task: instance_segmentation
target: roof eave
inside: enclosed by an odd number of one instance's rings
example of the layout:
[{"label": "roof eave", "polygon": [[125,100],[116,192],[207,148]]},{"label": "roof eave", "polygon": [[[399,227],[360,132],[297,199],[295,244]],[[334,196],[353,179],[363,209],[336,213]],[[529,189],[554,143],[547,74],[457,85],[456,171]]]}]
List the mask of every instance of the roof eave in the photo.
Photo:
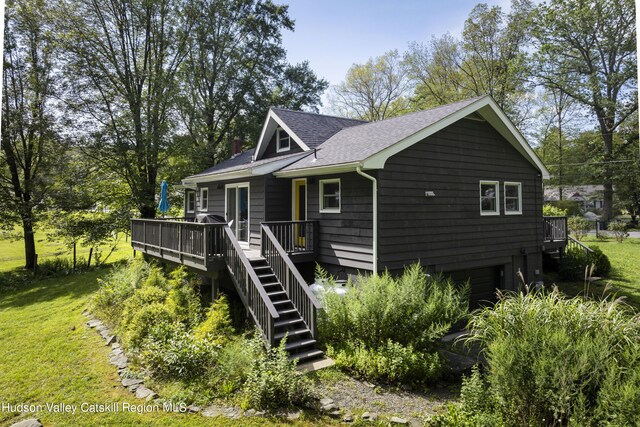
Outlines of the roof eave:
[{"label": "roof eave", "polygon": [[335,164],[331,165],[315,166],[297,169],[275,172],[274,175],[279,178],[284,178],[301,177],[321,175],[343,173],[354,172],[360,164],[360,162],[348,162],[350,163]]}]

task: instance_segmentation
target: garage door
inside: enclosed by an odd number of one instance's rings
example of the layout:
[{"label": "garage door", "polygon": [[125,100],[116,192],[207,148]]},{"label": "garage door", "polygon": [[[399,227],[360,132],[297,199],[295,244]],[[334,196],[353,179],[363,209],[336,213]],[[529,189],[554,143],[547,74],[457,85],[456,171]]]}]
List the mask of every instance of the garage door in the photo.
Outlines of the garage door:
[{"label": "garage door", "polygon": [[449,272],[447,274],[457,283],[463,284],[469,279],[470,287],[470,308],[476,308],[480,306],[496,302],[495,290],[500,287],[500,276],[501,266],[487,267]]}]

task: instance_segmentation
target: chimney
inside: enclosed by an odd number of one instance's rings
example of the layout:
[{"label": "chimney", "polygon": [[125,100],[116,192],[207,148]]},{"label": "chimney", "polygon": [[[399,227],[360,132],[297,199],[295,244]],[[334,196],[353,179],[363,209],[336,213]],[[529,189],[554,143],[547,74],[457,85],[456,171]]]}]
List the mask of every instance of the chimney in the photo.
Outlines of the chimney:
[{"label": "chimney", "polygon": [[239,136],[234,136],[231,146],[231,152],[232,156],[237,156],[235,155],[241,154],[240,153],[242,149],[242,144]]}]

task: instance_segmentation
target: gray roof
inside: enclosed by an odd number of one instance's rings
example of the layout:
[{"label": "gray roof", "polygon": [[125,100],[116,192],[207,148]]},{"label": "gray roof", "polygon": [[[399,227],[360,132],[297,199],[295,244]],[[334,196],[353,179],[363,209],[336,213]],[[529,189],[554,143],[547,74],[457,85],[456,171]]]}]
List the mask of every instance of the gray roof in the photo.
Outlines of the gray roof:
[{"label": "gray roof", "polygon": [[271,109],[279,118],[283,120],[290,129],[310,148],[314,148],[323,143],[343,129],[367,123],[366,121],[352,119],[291,110],[276,108]]},{"label": "gray roof", "polygon": [[[239,154],[199,173],[185,178],[185,179],[197,177],[214,174],[231,172],[246,169],[250,167],[255,167],[294,157],[299,157],[305,154],[299,152],[287,155],[264,159],[252,162],[252,157],[255,149],[250,149]],[[312,152],[308,152],[307,155]]]},{"label": "gray roof", "polygon": [[289,171],[313,167],[336,165],[361,161],[443,119],[483,97],[477,97],[443,106],[434,108],[376,122],[367,123],[349,127],[342,130],[317,147],[317,160],[312,156],[306,157],[282,169],[282,171]]}]

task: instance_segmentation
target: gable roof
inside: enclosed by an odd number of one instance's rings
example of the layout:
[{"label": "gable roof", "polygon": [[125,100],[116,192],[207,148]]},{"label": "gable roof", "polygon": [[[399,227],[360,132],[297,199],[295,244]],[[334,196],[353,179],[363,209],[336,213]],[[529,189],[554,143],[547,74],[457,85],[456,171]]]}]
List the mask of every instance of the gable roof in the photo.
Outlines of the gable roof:
[{"label": "gable roof", "polygon": [[254,155],[254,159],[260,159],[276,129],[282,127],[303,150],[308,151],[318,146],[343,129],[367,123],[366,121],[319,114],[272,107],[269,112],[264,124],[262,132]]},{"label": "gable roof", "polygon": [[488,96],[482,96],[427,110],[408,114],[393,118],[346,128],[334,135],[318,147],[313,156],[308,156],[276,172],[276,176],[288,176],[320,174],[353,170],[359,167],[363,169],[382,169],[388,158],[463,118],[475,113],[491,124],[521,154],[541,172],[544,178],[550,177],[548,171],[520,133],[493,100]]}]

